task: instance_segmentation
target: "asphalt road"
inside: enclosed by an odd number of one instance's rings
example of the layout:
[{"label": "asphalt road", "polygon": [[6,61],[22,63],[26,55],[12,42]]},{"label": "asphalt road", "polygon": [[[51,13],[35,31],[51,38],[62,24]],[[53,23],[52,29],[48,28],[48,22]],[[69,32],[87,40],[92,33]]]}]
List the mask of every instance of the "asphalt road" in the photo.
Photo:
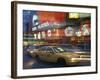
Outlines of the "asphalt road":
[{"label": "asphalt road", "polygon": [[46,62],[39,60],[35,59],[37,58],[31,57],[31,56],[27,54],[26,49],[27,48],[24,48],[23,59],[23,69],[30,69],[43,68],[48,68],[61,67],[71,67],[84,66],[90,66],[90,63],[82,62],[75,66],[64,66],[60,64],[52,63]]}]

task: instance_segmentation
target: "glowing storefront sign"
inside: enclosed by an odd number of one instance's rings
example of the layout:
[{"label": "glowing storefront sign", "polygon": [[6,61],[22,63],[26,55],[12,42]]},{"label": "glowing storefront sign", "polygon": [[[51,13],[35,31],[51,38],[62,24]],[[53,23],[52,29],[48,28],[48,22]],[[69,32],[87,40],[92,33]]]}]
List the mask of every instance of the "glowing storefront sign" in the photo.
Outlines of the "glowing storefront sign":
[{"label": "glowing storefront sign", "polygon": [[79,18],[79,13],[76,13],[72,12],[74,13],[69,13],[69,18]]},{"label": "glowing storefront sign", "polygon": [[66,21],[66,15],[69,15],[67,13],[59,12],[55,12],[41,11],[37,11],[39,12],[35,12],[37,13],[33,15],[32,20],[32,31],[46,30],[50,29],[54,29],[54,27],[58,28],[57,27],[65,26],[66,24],[65,19]]},{"label": "glowing storefront sign", "polygon": [[74,33],[74,29],[71,27],[67,27],[65,30],[65,35],[68,36],[73,36]]},{"label": "glowing storefront sign", "polygon": [[38,16],[37,15],[33,15],[32,20],[32,22],[33,26],[37,26],[39,24],[38,21]]},{"label": "glowing storefront sign", "polygon": [[81,29],[82,33],[82,35],[86,36],[84,35],[90,35],[90,29],[88,28],[88,24],[84,24]]},{"label": "glowing storefront sign", "polygon": [[50,23],[48,22],[44,22],[46,23],[43,23],[38,26],[37,25],[38,29],[47,28],[49,26],[50,28]]},{"label": "glowing storefront sign", "polygon": [[59,36],[59,32],[57,28],[56,31],[56,36]]},{"label": "glowing storefront sign", "polygon": [[47,33],[48,37],[51,37],[51,30],[48,30]]},{"label": "glowing storefront sign", "polygon": [[45,31],[40,32],[42,33],[42,38],[45,38],[46,36],[46,35]]},{"label": "glowing storefront sign", "polygon": [[41,33],[39,31],[38,35],[38,39],[41,39]]},{"label": "glowing storefront sign", "polygon": [[77,31],[76,33],[75,31],[76,36],[80,37],[82,34],[82,32],[81,31]]},{"label": "glowing storefront sign", "polygon": [[37,27],[33,27],[32,30],[33,31],[37,30]]},{"label": "glowing storefront sign", "polygon": [[37,39],[37,35],[35,33],[34,35],[34,39]]},{"label": "glowing storefront sign", "polygon": [[39,26],[38,17],[37,15],[33,15],[32,20],[32,31],[38,30],[37,29],[38,24]]}]

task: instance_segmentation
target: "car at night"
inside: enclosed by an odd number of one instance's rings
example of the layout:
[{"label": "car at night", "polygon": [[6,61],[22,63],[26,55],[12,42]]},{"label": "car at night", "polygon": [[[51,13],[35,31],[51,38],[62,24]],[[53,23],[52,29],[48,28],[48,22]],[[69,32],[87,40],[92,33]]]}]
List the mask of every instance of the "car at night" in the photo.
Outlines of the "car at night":
[{"label": "car at night", "polygon": [[29,54],[33,57],[37,57],[35,58],[48,62],[52,62],[61,64],[66,65],[77,65],[79,62],[84,61],[89,62],[91,58],[90,59],[90,54],[89,54],[85,52],[78,52],[74,51],[76,52],[66,51],[66,49],[60,46],[44,46],[42,47],[41,47],[37,50],[35,51],[31,50]]},{"label": "car at night", "polygon": [[32,51],[37,51],[38,50],[40,46],[33,45],[29,45],[27,48],[27,52],[30,56],[30,53],[34,52]]}]

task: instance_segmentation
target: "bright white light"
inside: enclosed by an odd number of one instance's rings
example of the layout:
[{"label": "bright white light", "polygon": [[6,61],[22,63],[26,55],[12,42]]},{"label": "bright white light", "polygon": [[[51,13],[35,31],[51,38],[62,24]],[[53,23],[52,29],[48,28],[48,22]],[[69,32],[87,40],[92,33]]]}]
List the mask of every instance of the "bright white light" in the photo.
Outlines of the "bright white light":
[{"label": "bright white light", "polygon": [[45,31],[43,31],[42,34],[42,38],[45,38],[46,36]]},{"label": "bright white light", "polygon": [[79,37],[80,37],[82,33],[83,32],[79,31],[75,33],[77,34],[76,35]]},{"label": "bright white light", "polygon": [[41,39],[41,33],[39,31],[38,35],[38,39]]},{"label": "bright white light", "polygon": [[34,35],[34,39],[37,39],[37,35],[35,33]]},{"label": "bright white light", "polygon": [[80,52],[76,51],[73,53],[85,53],[87,52],[83,52],[79,51]]},{"label": "bright white light", "polygon": [[32,22],[33,26],[35,26],[39,24],[38,21],[38,16],[37,15],[33,15]]},{"label": "bright white light", "polygon": [[51,35],[51,30],[48,30],[47,33],[48,33],[48,37],[52,36]]},{"label": "bright white light", "polygon": [[38,16],[37,15],[33,15],[33,21],[38,19]]}]

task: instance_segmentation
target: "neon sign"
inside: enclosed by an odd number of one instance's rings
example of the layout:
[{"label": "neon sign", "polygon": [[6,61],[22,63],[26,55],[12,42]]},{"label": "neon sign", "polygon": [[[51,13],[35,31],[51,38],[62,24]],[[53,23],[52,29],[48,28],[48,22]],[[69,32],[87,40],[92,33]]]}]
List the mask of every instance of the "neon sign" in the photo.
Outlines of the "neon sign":
[{"label": "neon sign", "polygon": [[65,35],[68,36],[73,36],[74,33],[74,29],[71,27],[67,27],[65,30]]}]

